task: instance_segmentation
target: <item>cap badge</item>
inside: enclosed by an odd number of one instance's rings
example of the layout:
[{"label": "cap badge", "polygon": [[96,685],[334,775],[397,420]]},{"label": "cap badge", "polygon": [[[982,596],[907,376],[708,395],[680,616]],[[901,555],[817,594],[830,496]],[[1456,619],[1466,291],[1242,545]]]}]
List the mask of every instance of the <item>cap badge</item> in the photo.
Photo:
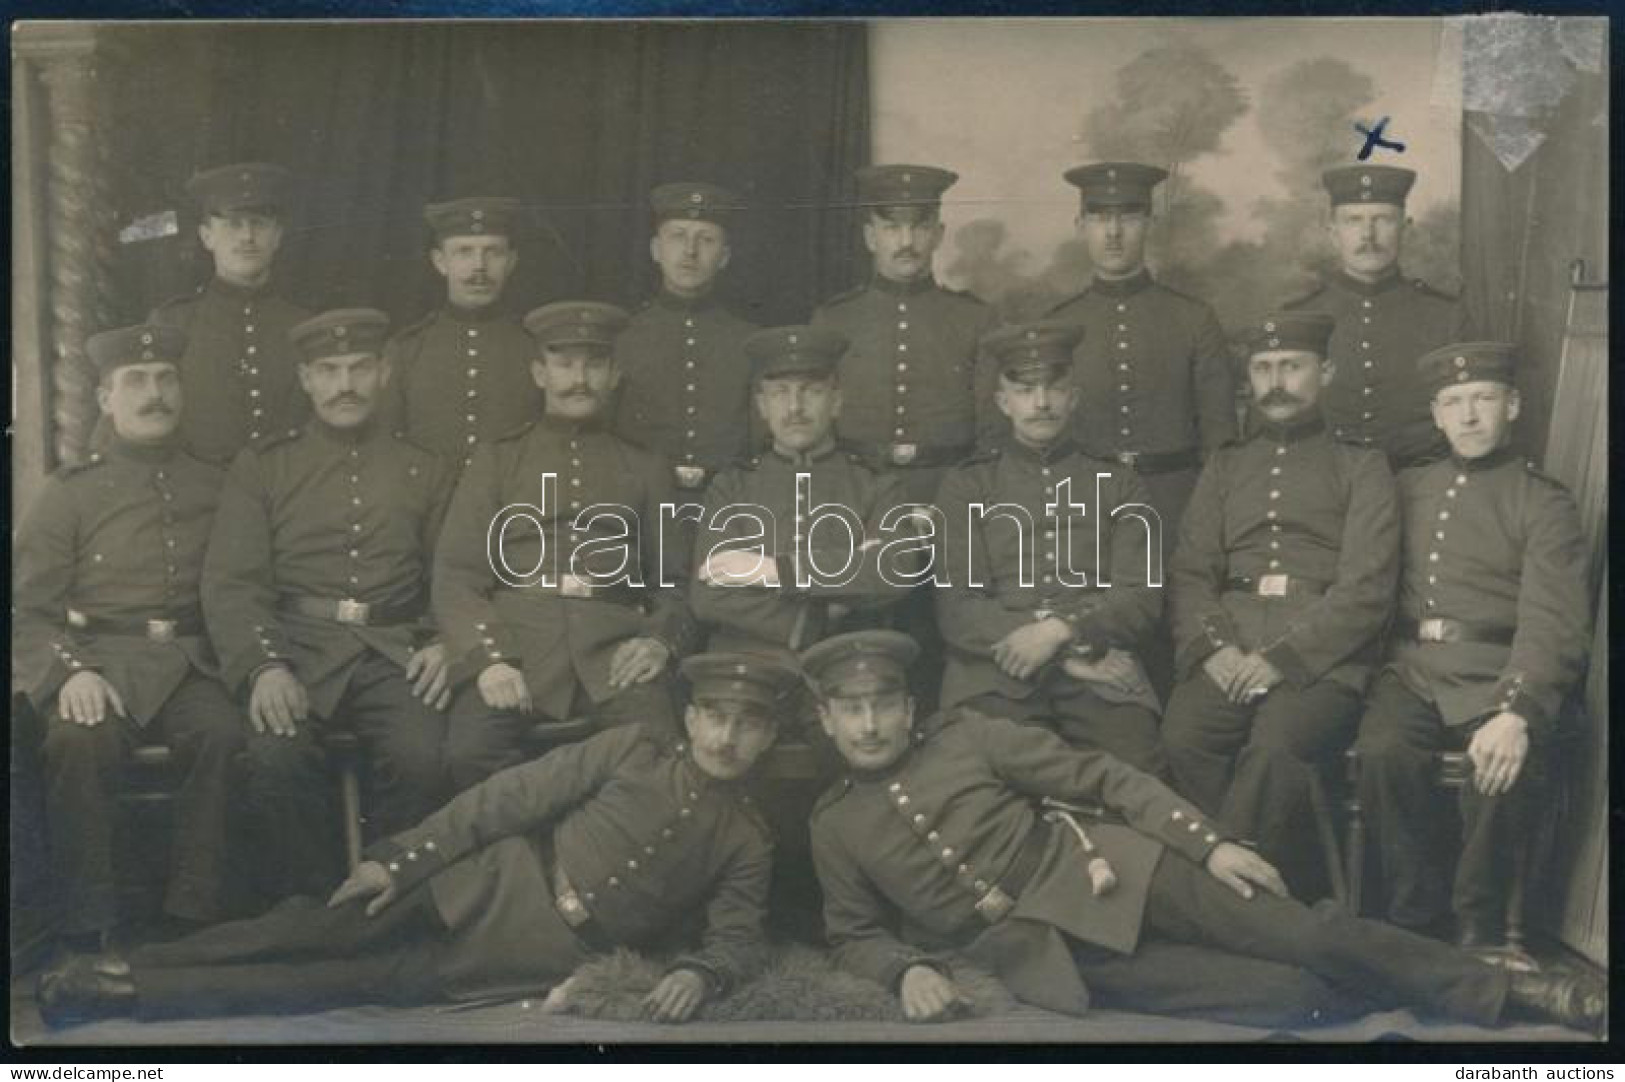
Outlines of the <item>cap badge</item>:
[{"label": "cap badge", "polygon": [[146,345],[151,345],[153,341],[153,335],[149,332],[145,332],[141,334],[140,339],[141,344]]},{"label": "cap badge", "polygon": [[702,193],[695,191],[690,194],[689,199],[690,202],[697,205],[703,202],[703,197]]},{"label": "cap badge", "polygon": [[1273,348],[1279,346],[1280,342],[1277,337],[1272,337],[1268,339],[1268,345]]},{"label": "cap badge", "polygon": [[1115,180],[1117,176],[1117,170],[1114,168],[1108,168],[1106,172],[1107,178],[1111,180]]},{"label": "cap badge", "polygon": [[1265,332],[1274,332],[1276,328],[1274,321],[1266,321],[1263,327]]},{"label": "cap badge", "polygon": [[1454,359],[1455,366],[1459,368],[1465,367],[1467,360],[1464,356],[1456,356]]},{"label": "cap badge", "polygon": [[1362,173],[1360,177],[1360,182],[1363,187],[1369,187],[1373,183],[1371,175],[1367,173]]},{"label": "cap badge", "polygon": [[341,324],[334,327],[332,332],[334,337],[342,339],[347,336],[347,327]]},{"label": "cap badge", "polygon": [[790,334],[787,338],[788,344],[794,346],[799,344],[799,339],[797,334]]}]

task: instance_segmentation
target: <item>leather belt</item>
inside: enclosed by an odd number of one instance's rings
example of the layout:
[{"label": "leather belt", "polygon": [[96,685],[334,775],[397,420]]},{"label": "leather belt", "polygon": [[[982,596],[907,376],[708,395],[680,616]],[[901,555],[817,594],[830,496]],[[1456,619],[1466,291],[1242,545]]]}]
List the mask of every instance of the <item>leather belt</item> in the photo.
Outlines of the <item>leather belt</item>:
[{"label": "leather belt", "polygon": [[1253,577],[1241,576],[1229,578],[1226,583],[1227,589],[1267,597],[1306,596],[1319,596],[1324,594],[1331,585],[1323,581],[1297,576],[1271,573]]},{"label": "leather belt", "polygon": [[1142,474],[1157,474],[1197,468],[1201,462],[1199,452],[1193,447],[1184,450],[1158,453],[1138,452],[1118,452],[1108,453],[1104,457],[1131,468]]},{"label": "leather belt", "polygon": [[1046,820],[1038,820],[1029,832],[1015,858],[1003,877],[982,896],[975,906],[976,912],[989,924],[998,923],[1010,913],[1033,877],[1050,842],[1052,827]]},{"label": "leather belt", "polygon": [[141,636],[153,642],[163,643],[172,641],[179,637],[194,637],[204,634],[203,624],[200,618],[193,616],[184,618],[118,619],[87,618],[86,629],[94,633]]},{"label": "leather belt", "polygon": [[897,442],[888,444],[854,443],[849,446],[870,466],[883,469],[888,467],[925,468],[956,465],[968,458],[975,448],[973,443],[949,445],[922,445],[914,443]]},{"label": "leather belt", "polygon": [[1400,638],[1426,644],[1459,642],[1510,645],[1514,640],[1515,628],[1503,626],[1460,621],[1448,618],[1437,617],[1419,621],[1403,618],[1396,620],[1395,632]]},{"label": "leather belt", "polygon": [[639,591],[623,582],[604,585],[596,584],[573,574],[563,574],[555,577],[551,584],[542,579],[528,586],[513,588],[508,592],[522,596],[560,596],[568,598],[609,600],[636,605],[640,599]]},{"label": "leather belt", "polygon": [[555,895],[555,907],[560,916],[581,942],[595,952],[607,953],[615,949],[615,944],[599,925],[585,905],[562,866],[555,861],[552,879]]},{"label": "leather belt", "polygon": [[674,465],[673,470],[674,483],[678,489],[689,491],[702,489],[706,484],[710,476],[710,471],[701,465]]},{"label": "leather belt", "polygon": [[421,601],[395,605],[375,605],[347,598],[336,599],[301,596],[282,598],[280,606],[285,610],[312,617],[354,626],[387,626],[407,623],[417,619],[423,612]]}]

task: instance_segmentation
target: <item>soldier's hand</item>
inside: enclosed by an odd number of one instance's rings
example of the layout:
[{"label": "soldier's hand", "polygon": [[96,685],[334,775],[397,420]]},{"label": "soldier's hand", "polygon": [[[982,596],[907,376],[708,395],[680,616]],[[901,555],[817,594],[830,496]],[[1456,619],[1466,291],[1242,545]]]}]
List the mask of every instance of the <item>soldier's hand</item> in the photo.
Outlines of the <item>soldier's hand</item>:
[{"label": "soldier's hand", "polygon": [[1219,690],[1229,699],[1231,694],[1231,688],[1239,672],[1245,656],[1240,649],[1234,646],[1224,646],[1209,656],[1203,663],[1204,670]]},{"label": "soldier's hand", "polygon": [[363,861],[335,891],[327,903],[329,908],[336,908],[356,899],[371,899],[364,910],[368,917],[374,916],[394,901],[397,895],[397,886],[393,876],[383,864],[375,861]]},{"label": "soldier's hand", "polygon": [[527,682],[519,669],[505,662],[496,662],[482,670],[477,679],[477,687],[486,705],[497,710],[517,711],[528,714],[533,711],[533,702]]},{"label": "soldier's hand", "polygon": [[1245,847],[1229,842],[1221,842],[1210,852],[1205,865],[1208,872],[1244,898],[1252,899],[1255,886],[1283,898],[1288,897],[1288,891],[1278,871],[1268,861]]},{"label": "soldier's hand", "polygon": [[1511,712],[1500,712],[1478,729],[1468,745],[1467,753],[1474,766],[1474,785],[1478,792],[1488,797],[1508,792],[1516,782],[1527,759],[1529,748],[1528,723],[1522,716]]},{"label": "soldier's hand", "polygon": [[125,715],[125,707],[116,689],[99,673],[91,671],[80,671],[66,681],[60,689],[58,699],[58,712],[64,719],[86,727],[96,726],[105,720],[109,707],[118,715]]},{"label": "soldier's hand", "polygon": [[705,977],[693,970],[680,968],[668,973],[641,1003],[643,1016],[653,1021],[665,1023],[679,1023],[689,1020],[706,999],[707,989]]},{"label": "soldier's hand", "polygon": [[635,684],[647,683],[659,675],[664,668],[670,656],[670,651],[666,645],[657,639],[647,636],[639,636],[623,642],[616,650],[611,660],[609,682],[610,688],[619,689]]},{"label": "soldier's hand", "polygon": [[252,690],[249,708],[250,719],[257,732],[291,737],[296,734],[298,724],[306,719],[308,712],[308,695],[304,686],[289,669],[281,665],[273,665],[263,670],[256,679]]},{"label": "soldier's hand", "polygon": [[1059,618],[1051,617],[1047,619],[1027,624],[1011,632],[993,645],[993,658],[1001,670],[1015,679],[1025,680],[1053,658],[1060,648],[1071,639],[1071,628]]},{"label": "soldier's hand", "polygon": [[776,561],[761,552],[750,550],[727,550],[710,553],[700,571],[701,582],[728,587],[751,586],[775,587],[779,585]]},{"label": "soldier's hand", "polygon": [[1139,666],[1132,653],[1114,648],[1095,661],[1087,661],[1081,658],[1068,658],[1063,664],[1063,670],[1078,680],[1105,685],[1127,695],[1139,694],[1145,687]]},{"label": "soldier's hand", "polygon": [[922,1022],[943,1020],[964,1009],[965,1003],[953,982],[933,967],[915,964],[905,972],[899,990],[899,995],[905,1016],[909,1021]]},{"label": "soldier's hand", "polygon": [[1233,678],[1228,697],[1232,702],[1244,705],[1257,700],[1285,678],[1276,666],[1256,651],[1244,655]]},{"label": "soldier's hand", "polygon": [[407,680],[412,684],[411,693],[434,710],[443,711],[451,700],[451,690],[448,684],[445,646],[441,643],[434,643],[415,651],[410,657],[405,675]]}]

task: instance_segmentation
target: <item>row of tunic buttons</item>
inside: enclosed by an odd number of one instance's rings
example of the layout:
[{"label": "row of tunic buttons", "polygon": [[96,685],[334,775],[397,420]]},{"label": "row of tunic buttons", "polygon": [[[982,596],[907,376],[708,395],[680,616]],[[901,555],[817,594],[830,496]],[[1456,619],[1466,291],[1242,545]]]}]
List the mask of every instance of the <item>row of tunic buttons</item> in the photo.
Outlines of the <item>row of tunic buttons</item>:
[{"label": "row of tunic buttons", "polygon": [[[1186,823],[1186,830],[1191,833],[1201,833],[1205,827],[1200,821],[1193,817]],[[1187,820],[1182,810],[1176,808],[1170,811],[1170,820],[1176,823]],[[1204,836],[1204,841],[1210,845],[1217,843],[1218,837],[1215,832],[1209,831]]]},{"label": "row of tunic buttons", "polygon": [[256,332],[256,325],[253,321],[254,311],[252,304],[245,304],[242,311],[245,321],[243,325],[244,345],[244,355],[239,361],[240,370],[249,383],[248,393],[250,401],[250,411],[252,419],[250,425],[250,439],[257,441],[263,436],[264,409],[262,389],[259,383],[260,370],[257,357],[258,348],[253,339]]},{"label": "row of tunic buttons", "polygon": [[906,412],[907,377],[908,366],[907,362],[908,344],[903,338],[910,326],[906,301],[899,301],[897,306],[899,317],[897,325],[898,336],[897,347],[896,378],[894,382],[896,425],[894,432],[895,440],[904,441],[907,435]]},{"label": "row of tunic buttons", "polygon": [[[1271,506],[1266,512],[1271,534],[1269,547],[1273,553],[1267,564],[1271,570],[1278,570],[1281,561],[1273,554],[1280,550],[1280,533],[1281,529],[1277,507]],[[1278,461],[1270,470],[1273,484],[1278,484],[1283,471],[1282,464]],[[1277,444],[1275,454],[1279,460],[1288,453],[1286,444]],[[1272,488],[1269,495],[1272,504],[1280,499],[1281,494],[1279,488]]]},{"label": "row of tunic buttons", "polygon": [[160,529],[164,544],[165,575],[164,590],[166,601],[172,600],[175,590],[175,579],[177,574],[176,553],[178,542],[174,534],[173,491],[169,484],[166,470],[159,468],[154,471],[154,483],[161,496]]},{"label": "row of tunic buttons", "polygon": [[[680,820],[686,820],[693,815],[691,804],[699,799],[699,794],[695,791],[688,791],[687,796],[690,803],[680,806],[678,816]],[[619,875],[612,874],[605,879],[605,886],[611,889],[618,889],[624,884]],[[636,857],[628,857],[625,862],[625,869],[629,873],[639,870],[640,864]],[[661,840],[670,841],[675,837],[675,830],[671,825],[661,829],[660,836]],[[657,845],[646,843],[642,848],[646,858],[654,856],[657,851]],[[582,900],[589,904],[596,900],[596,894],[592,891],[583,891]]]},{"label": "row of tunic buttons", "polygon": [[[1374,377],[1375,361],[1366,353],[1362,360],[1362,368],[1367,374],[1367,382],[1362,387],[1362,396],[1368,399],[1375,393],[1375,386],[1369,381]],[[1372,321],[1370,310],[1375,306],[1369,298],[1362,300],[1362,325],[1368,327]],[[1368,422],[1374,420],[1376,414],[1367,408],[1361,415],[1363,420]],[[1360,345],[1361,351],[1369,351],[1372,345],[1368,339],[1362,339]]]},{"label": "row of tunic buttons", "polygon": [[[927,828],[927,817],[922,813],[908,811],[911,799],[899,782],[893,782],[889,787],[895,807],[917,836],[921,837],[934,849],[942,840],[939,831]],[[961,883],[979,895],[985,894],[992,888],[986,879],[978,876],[974,868],[967,862],[961,860],[956,864],[956,859],[964,856],[951,845],[944,845],[935,853],[943,867],[953,872]]]},{"label": "row of tunic buttons", "polygon": [[466,350],[470,366],[465,370],[468,383],[465,391],[466,411],[464,418],[466,427],[464,441],[470,453],[464,455],[463,464],[465,468],[472,461],[472,448],[479,441],[476,427],[478,420],[478,414],[475,403],[478,397],[477,381],[480,373],[478,362],[480,355],[477,343],[479,330],[474,327],[468,327],[465,334],[469,340]]},{"label": "row of tunic buttons", "polygon": [[[1464,473],[1460,473],[1455,476],[1453,484],[1445,489],[1445,503],[1438,512],[1437,519],[1441,525],[1434,530],[1434,544],[1428,554],[1429,564],[1437,564],[1440,560],[1440,545],[1445,539],[1445,529],[1442,524],[1450,519],[1450,506],[1457,497],[1459,489],[1466,485],[1469,477]],[[1429,609],[1436,608],[1436,599],[1432,593],[1432,589],[1437,583],[1436,569],[1430,567],[1427,576],[1427,582],[1430,589],[1425,596],[1425,606]]]},{"label": "row of tunic buttons", "polygon": [[347,579],[353,594],[360,583],[359,577],[361,552],[359,544],[363,527],[360,520],[363,504],[361,493],[359,470],[359,449],[352,447],[348,453],[351,463],[351,471],[348,476],[350,512],[349,533],[351,547],[347,550],[350,563]]},{"label": "row of tunic buttons", "polygon": [[[693,350],[697,343],[693,316],[686,316],[684,322],[684,350],[686,379],[685,388],[685,410],[686,426],[696,425],[697,405],[696,359]],[[684,437],[684,451],[683,455],[685,464],[692,464],[696,461],[693,445],[698,430],[693,427],[686,427]]]},{"label": "row of tunic buttons", "polygon": [[[1053,571],[1057,566],[1054,547],[1056,532],[1055,526],[1061,509],[1057,508],[1057,514],[1045,516],[1046,526],[1043,538],[1050,548],[1043,554],[1043,562],[1040,566],[1046,570],[1042,577],[1042,584],[1053,585],[1054,577]],[[1044,483],[1045,503],[1046,507],[1054,504],[1056,491],[1054,483],[1051,479],[1052,471],[1048,465],[1040,466],[1041,476],[1045,479]]]},{"label": "row of tunic buttons", "polygon": [[[434,853],[437,848],[436,844],[432,839],[422,842],[422,848],[425,853]],[[417,848],[411,848],[402,857],[408,862],[415,862],[418,858],[418,852]],[[392,873],[399,873],[401,869],[400,861],[393,861],[388,864],[388,870]]]},{"label": "row of tunic buttons", "polygon": [[[1131,390],[1130,367],[1126,357],[1120,357],[1118,364],[1119,379],[1118,390],[1120,398]],[[1131,408],[1127,401],[1120,401],[1119,414],[1123,418],[1119,432],[1120,436],[1126,438],[1131,436],[1132,430],[1129,421],[1131,414]],[[1125,322],[1119,322],[1116,326],[1117,335],[1116,342],[1118,351],[1127,351],[1131,346],[1126,334],[1129,328]],[[1119,302],[1115,307],[1120,319],[1126,318],[1127,304]]]}]

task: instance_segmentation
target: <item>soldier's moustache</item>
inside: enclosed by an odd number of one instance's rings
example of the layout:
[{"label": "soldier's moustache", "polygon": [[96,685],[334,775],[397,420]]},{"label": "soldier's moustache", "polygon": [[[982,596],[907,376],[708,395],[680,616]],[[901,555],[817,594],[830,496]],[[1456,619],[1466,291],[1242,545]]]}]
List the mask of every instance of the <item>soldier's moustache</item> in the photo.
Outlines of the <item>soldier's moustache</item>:
[{"label": "soldier's moustache", "polygon": [[1271,390],[1258,401],[1261,406],[1293,405],[1302,403],[1299,398],[1282,390]]}]

